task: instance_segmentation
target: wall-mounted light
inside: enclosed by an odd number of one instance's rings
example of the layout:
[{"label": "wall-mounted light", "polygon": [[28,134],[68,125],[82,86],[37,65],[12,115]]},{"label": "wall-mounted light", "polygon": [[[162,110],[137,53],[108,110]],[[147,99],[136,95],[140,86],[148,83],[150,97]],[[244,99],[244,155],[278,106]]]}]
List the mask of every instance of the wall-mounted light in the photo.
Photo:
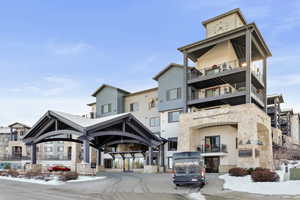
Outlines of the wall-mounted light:
[{"label": "wall-mounted light", "polygon": [[241,64],[242,67],[246,67],[247,65],[247,63],[245,62]]}]

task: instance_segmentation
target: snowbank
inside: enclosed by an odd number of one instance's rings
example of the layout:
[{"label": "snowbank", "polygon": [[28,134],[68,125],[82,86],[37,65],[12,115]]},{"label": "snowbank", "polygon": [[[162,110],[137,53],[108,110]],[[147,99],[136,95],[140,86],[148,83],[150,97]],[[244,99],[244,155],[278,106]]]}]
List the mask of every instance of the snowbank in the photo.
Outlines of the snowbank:
[{"label": "snowbank", "polygon": [[225,182],[223,186],[225,189],[231,189],[229,190],[244,192],[260,194],[273,195],[299,195],[300,193],[300,181],[296,181],[276,182],[252,182],[251,177],[249,176],[241,177],[237,177],[229,176],[229,174],[226,174],[219,177],[225,181]]},{"label": "snowbank", "polygon": [[98,180],[106,178],[104,177],[99,177],[83,176],[79,176],[77,180],[72,180],[65,182],[60,181],[56,178],[52,180],[48,181],[40,180],[30,179],[22,178],[18,178],[10,177],[0,176],[0,180],[5,180],[16,181],[30,183],[36,184],[51,185],[61,185],[67,183],[82,182]]}]

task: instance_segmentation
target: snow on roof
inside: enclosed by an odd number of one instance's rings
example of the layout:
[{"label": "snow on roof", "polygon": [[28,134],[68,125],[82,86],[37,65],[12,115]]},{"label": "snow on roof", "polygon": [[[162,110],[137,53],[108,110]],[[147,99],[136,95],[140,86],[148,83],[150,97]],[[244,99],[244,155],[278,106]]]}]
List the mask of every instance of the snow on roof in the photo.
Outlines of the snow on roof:
[{"label": "snow on roof", "polygon": [[9,134],[11,130],[10,129],[9,127],[0,127],[0,134]]},{"label": "snow on roof", "polygon": [[56,114],[61,116],[62,117],[79,125],[85,128],[88,127],[104,122],[120,117],[124,116],[130,114],[128,113],[124,113],[110,116],[98,118],[93,119],[89,118],[81,117],[83,116],[75,115],[58,111],[53,111],[51,110],[50,112],[56,113]]}]

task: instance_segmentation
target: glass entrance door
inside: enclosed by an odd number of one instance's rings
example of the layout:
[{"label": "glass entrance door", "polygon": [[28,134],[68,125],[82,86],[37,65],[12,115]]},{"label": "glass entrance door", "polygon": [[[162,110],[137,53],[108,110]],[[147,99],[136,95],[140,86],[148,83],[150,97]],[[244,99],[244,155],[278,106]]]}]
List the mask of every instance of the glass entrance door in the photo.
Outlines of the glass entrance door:
[{"label": "glass entrance door", "polygon": [[205,157],[206,172],[209,173],[218,173],[219,171],[220,158],[218,157]]}]

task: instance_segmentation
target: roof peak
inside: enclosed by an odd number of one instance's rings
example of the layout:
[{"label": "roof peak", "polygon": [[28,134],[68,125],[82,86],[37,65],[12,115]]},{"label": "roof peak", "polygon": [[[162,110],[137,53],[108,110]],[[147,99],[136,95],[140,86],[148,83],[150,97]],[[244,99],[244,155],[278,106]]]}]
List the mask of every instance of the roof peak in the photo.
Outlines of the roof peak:
[{"label": "roof peak", "polygon": [[239,15],[240,18],[245,25],[247,24],[247,22],[245,18],[240,9],[241,8],[237,8],[233,9],[224,13],[208,19],[203,21],[202,22],[203,26],[207,26],[205,25],[209,23],[225,17],[235,13]]}]

